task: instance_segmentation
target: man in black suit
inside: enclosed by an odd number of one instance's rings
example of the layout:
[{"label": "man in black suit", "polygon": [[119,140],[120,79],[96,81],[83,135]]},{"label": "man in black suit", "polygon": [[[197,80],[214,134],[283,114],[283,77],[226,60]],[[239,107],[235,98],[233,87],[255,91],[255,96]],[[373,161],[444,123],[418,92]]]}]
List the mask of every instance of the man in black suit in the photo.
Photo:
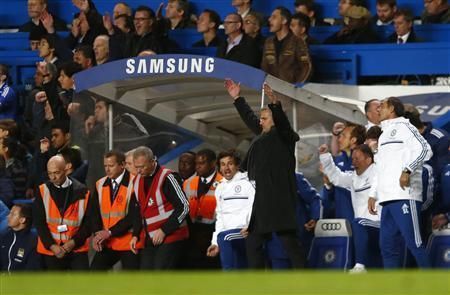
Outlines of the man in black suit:
[{"label": "man in black suit", "polygon": [[261,56],[258,52],[258,48],[256,42],[250,37],[243,33],[243,19],[238,13],[232,13],[227,15],[223,23],[225,28],[225,33],[228,37],[226,41],[221,44],[218,48],[216,56],[222,58],[245,64],[255,67],[259,67],[261,60]]},{"label": "man in black suit", "polygon": [[420,42],[421,40],[417,38],[413,29],[413,16],[409,10],[403,9],[398,9],[394,16],[394,19],[393,19],[395,31],[388,39],[389,43],[393,43],[402,44],[407,43]]}]

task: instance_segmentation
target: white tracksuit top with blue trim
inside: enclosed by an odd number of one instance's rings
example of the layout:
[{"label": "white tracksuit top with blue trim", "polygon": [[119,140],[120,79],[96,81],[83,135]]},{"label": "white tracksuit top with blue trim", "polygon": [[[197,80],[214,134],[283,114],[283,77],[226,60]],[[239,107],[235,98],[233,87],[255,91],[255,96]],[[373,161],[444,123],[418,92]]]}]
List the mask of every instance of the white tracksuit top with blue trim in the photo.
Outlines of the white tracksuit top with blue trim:
[{"label": "white tracksuit top with blue trim", "polygon": [[330,153],[320,154],[320,161],[323,167],[323,171],[333,185],[345,188],[350,190],[353,209],[355,218],[361,218],[368,219],[372,221],[379,222],[381,214],[381,206],[377,205],[377,215],[370,214],[368,210],[368,205],[369,193],[373,185],[373,181],[375,176],[375,165],[373,164],[368,167],[361,175],[357,175],[356,171],[351,171],[343,172],[335,165],[331,154]]},{"label": "white tracksuit top with blue trim", "polygon": [[[397,200],[413,200],[422,202],[422,175],[423,163],[431,158],[433,153],[429,145],[416,128],[408,120],[402,117],[385,120],[381,122],[382,133],[378,142],[378,151],[375,156],[376,170],[376,174],[374,190],[371,192],[371,196],[376,198],[380,203]],[[400,186],[400,176],[405,168],[411,171],[410,178],[410,185],[404,191]]]},{"label": "white tracksuit top with blue trim", "polygon": [[215,231],[213,234],[211,244],[217,245],[217,235],[222,232],[228,230],[248,227],[250,219],[255,192],[255,188],[248,178],[247,173],[237,172],[231,180],[226,180],[224,177],[217,187],[215,192],[216,202],[216,216]]}]

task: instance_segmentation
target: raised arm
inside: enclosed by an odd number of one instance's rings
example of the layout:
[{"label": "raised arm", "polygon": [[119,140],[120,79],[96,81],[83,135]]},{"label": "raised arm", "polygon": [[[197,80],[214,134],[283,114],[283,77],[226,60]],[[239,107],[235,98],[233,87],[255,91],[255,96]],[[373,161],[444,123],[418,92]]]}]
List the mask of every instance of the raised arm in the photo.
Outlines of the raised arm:
[{"label": "raised arm", "polygon": [[224,85],[227,90],[229,94],[234,100],[234,104],[241,118],[250,130],[257,135],[258,135],[263,131],[259,123],[259,119],[250,107],[246,102],[244,98],[240,96],[240,83],[236,83],[230,79],[226,79]]},{"label": "raised arm", "polygon": [[281,103],[278,98],[273,92],[271,88],[268,84],[264,84],[265,93],[269,99],[269,108],[271,109],[272,113],[273,120],[278,132],[285,141],[293,143],[297,142],[300,139],[297,133],[293,129],[285,113],[282,108]]},{"label": "raised arm", "polygon": [[320,157],[320,161],[323,167],[323,172],[335,186],[337,186],[345,188],[350,189],[352,185],[352,173],[344,172],[337,168],[333,161],[332,155],[328,152],[328,148],[326,145],[322,145],[319,149]]}]

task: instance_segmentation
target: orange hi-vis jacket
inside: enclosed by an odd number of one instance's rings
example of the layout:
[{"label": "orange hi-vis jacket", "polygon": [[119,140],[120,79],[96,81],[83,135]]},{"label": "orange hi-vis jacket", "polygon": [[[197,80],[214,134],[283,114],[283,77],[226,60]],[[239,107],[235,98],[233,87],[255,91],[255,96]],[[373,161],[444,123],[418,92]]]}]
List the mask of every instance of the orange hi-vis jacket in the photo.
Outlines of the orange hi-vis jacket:
[{"label": "orange hi-vis jacket", "polygon": [[[77,233],[85,215],[89,197],[89,191],[86,192],[84,199],[81,199],[76,202],[69,205],[62,216],[50,193],[49,189],[45,183],[39,186],[40,192],[40,196],[42,197],[45,210],[47,225],[53,238],[58,246],[68,241]],[[46,249],[40,238],[38,237],[37,252],[45,255],[54,256],[54,253],[50,250]],[[78,253],[87,252],[89,248],[89,239],[86,239],[85,243],[81,246],[73,250],[73,252]],[[63,232],[58,232],[58,226],[65,225],[67,226],[67,231]]]},{"label": "orange hi-vis jacket", "polygon": [[[145,221],[146,230],[150,239],[153,237],[155,231],[161,228],[162,226],[169,218],[174,211],[173,206],[167,199],[163,191],[163,185],[168,175],[172,172],[168,168],[161,167],[153,178],[152,183],[146,195],[144,192],[144,177],[137,175],[134,182],[134,188],[140,207],[141,215]],[[165,237],[163,243],[166,244],[187,239],[189,236],[189,232],[186,221],[185,219],[175,231]]]},{"label": "orange hi-vis jacket", "polygon": [[189,201],[190,209],[190,216],[193,223],[213,224],[216,220],[215,215],[216,204],[215,191],[218,184],[219,184],[223,177],[219,172],[216,172],[212,183],[207,193],[201,196],[197,196],[198,192],[198,188],[200,180],[199,176],[192,177],[186,180],[183,184],[183,189]]},{"label": "orange hi-vis jacket", "polygon": [[[117,194],[112,204],[110,194],[112,193],[110,187],[106,181],[108,177],[103,177],[96,182],[96,187],[98,195],[100,211],[104,229],[108,230],[127,216],[129,208],[130,201],[133,196],[133,178],[131,176],[127,187],[121,183],[118,189]],[[130,228],[129,232],[122,236],[118,237],[112,237],[107,241],[106,246],[108,248],[117,251],[131,251],[130,242],[132,238],[132,228]],[[144,244],[144,235],[142,234],[136,246],[139,249],[143,248]]]}]

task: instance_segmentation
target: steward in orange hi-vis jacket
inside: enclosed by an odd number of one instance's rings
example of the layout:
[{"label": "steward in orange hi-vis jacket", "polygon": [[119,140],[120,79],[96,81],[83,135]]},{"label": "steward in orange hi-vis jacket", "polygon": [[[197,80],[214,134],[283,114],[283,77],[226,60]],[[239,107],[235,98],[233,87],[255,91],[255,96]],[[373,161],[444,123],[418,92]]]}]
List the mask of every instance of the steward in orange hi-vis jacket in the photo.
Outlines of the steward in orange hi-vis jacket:
[{"label": "steward in orange hi-vis jacket", "polygon": [[58,155],[51,158],[47,165],[47,169],[50,181],[40,185],[39,190],[35,199],[33,211],[34,221],[38,234],[38,241],[37,252],[43,256],[47,269],[52,270],[63,270],[67,269],[80,270],[84,270],[88,269],[88,258],[87,254],[89,242],[88,238],[92,234],[91,226],[92,206],[90,200],[90,193],[84,185],[74,179],[68,178],[65,174],[65,168],[66,164],[63,157]]},{"label": "steward in orange hi-vis jacket", "polygon": [[[144,244],[144,233],[142,229],[142,220],[140,216],[138,204],[134,193],[133,184],[133,177],[125,168],[125,154],[115,151],[110,151],[105,154],[103,160],[106,176],[100,179],[96,183],[96,190],[93,196],[93,199],[96,215],[94,224],[95,236],[93,240],[93,247],[97,252],[91,264],[91,269],[96,270],[107,270],[120,260],[122,264],[122,268],[126,270],[134,270],[139,268],[139,261],[138,250],[143,248]],[[136,237],[136,244],[132,245],[132,237]]]}]

